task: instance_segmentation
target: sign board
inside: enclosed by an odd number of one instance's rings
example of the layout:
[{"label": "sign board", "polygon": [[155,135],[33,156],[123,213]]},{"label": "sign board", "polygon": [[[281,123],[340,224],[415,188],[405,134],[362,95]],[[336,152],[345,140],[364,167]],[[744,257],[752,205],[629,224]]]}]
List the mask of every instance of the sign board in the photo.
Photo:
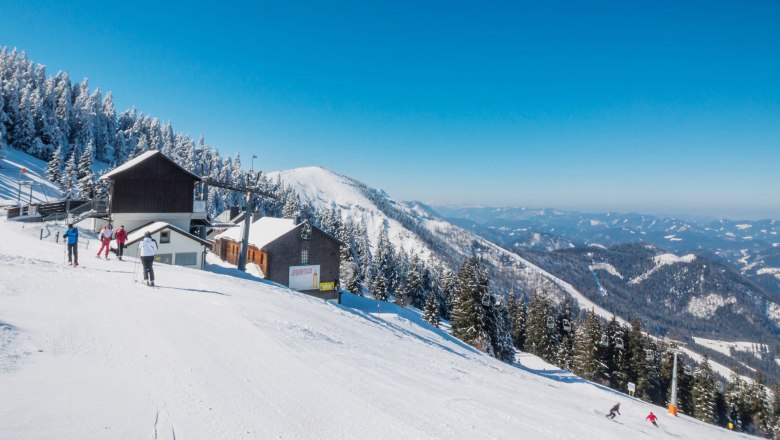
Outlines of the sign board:
[{"label": "sign board", "polygon": [[634,383],[630,382],[628,382],[627,385],[628,390],[630,393],[634,393],[636,389],[636,385]]},{"label": "sign board", "polygon": [[297,290],[315,290],[319,289],[320,283],[320,265],[309,265],[305,266],[289,266],[289,282],[288,286],[292,289]]},{"label": "sign board", "polygon": [[319,290],[322,291],[331,291],[335,289],[335,282],[321,282],[319,286]]}]

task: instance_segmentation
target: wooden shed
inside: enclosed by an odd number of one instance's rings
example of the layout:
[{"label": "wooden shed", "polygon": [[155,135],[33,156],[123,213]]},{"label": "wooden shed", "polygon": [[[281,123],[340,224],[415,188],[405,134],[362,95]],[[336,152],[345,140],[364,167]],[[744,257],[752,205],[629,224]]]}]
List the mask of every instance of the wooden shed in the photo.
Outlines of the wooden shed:
[{"label": "wooden shed", "polygon": [[[252,224],[250,228],[247,263],[256,265],[264,278],[317,297],[327,300],[340,300],[337,288],[339,276],[339,252],[341,244],[339,240],[307,222],[297,223],[291,219],[263,217]],[[237,264],[241,245],[242,228],[233,228],[217,236],[212,251],[231,264]]]}]

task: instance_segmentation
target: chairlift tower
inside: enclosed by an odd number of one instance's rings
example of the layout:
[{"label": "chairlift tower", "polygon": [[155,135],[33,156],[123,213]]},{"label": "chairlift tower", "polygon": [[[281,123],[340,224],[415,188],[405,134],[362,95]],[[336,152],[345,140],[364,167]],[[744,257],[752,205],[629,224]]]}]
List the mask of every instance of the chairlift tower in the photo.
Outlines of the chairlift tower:
[{"label": "chairlift tower", "polygon": [[677,358],[679,351],[674,349],[673,354],[673,367],[672,384],[671,397],[670,402],[668,408],[668,412],[673,415],[677,417]]},{"label": "chairlift tower", "polygon": [[209,177],[203,177],[202,181],[205,187],[203,193],[207,200],[207,187],[212,186],[245,193],[245,210],[242,241],[239,256],[237,268],[242,271],[246,271],[249,231],[251,224],[252,207],[254,203],[254,197],[258,196],[270,199],[276,198],[272,194],[245,186],[229,184],[217,181]]}]

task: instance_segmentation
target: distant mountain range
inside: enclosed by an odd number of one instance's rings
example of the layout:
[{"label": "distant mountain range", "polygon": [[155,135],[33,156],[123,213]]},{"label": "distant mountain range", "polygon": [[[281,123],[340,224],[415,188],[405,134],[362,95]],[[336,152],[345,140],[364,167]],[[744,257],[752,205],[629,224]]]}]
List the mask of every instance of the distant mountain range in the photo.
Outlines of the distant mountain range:
[{"label": "distant mountain range", "polygon": [[434,210],[448,221],[478,234],[508,249],[520,252],[529,250],[540,251],[551,251],[590,246],[610,247],[616,245],[638,242],[650,243],[662,249],[676,253],[694,253],[724,264],[741,273],[770,293],[780,294],[780,223],[776,220],[742,221],[720,220],[694,220],[635,214],[570,212],[550,209],[508,208],[455,208],[444,206],[433,206]]}]

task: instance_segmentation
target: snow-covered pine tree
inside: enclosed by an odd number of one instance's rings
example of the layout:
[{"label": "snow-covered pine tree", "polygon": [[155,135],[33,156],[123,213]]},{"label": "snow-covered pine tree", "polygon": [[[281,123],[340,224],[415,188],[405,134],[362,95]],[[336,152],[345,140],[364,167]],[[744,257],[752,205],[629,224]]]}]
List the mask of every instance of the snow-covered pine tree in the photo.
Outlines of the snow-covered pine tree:
[{"label": "snow-covered pine tree", "polygon": [[148,144],[145,136],[140,136],[137,143],[133,149],[131,154],[130,159],[134,158],[142,154],[148,150]]},{"label": "snow-covered pine tree", "polygon": [[28,87],[22,91],[18,112],[18,122],[13,129],[14,136],[13,140],[15,148],[22,150],[37,158],[43,158],[39,150],[40,145],[35,142],[36,133],[32,109],[32,103],[31,99],[32,89]]},{"label": "snow-covered pine tree", "polygon": [[774,384],[771,388],[771,396],[772,396],[770,408],[771,420],[771,428],[772,438],[776,439],[780,438],[780,385]]},{"label": "snow-covered pine tree", "polygon": [[518,299],[516,298],[514,293],[510,293],[510,298],[514,298],[515,303],[513,308],[510,308],[510,315],[512,322],[512,338],[514,346],[519,350],[526,351],[526,303],[524,295]]},{"label": "snow-covered pine tree", "polygon": [[406,279],[405,274],[402,273],[399,279],[395,280],[392,284],[395,285],[394,294],[394,302],[401,307],[406,307],[409,303],[409,293],[407,289],[407,283]]},{"label": "snow-covered pine tree", "polygon": [[359,280],[367,285],[369,280],[372,278],[373,258],[365,219],[362,219],[355,230],[356,258],[356,264],[358,265],[359,273]]},{"label": "snow-covered pine tree", "polygon": [[46,173],[47,177],[50,182],[59,183],[63,165],[62,147],[60,145],[54,152],[51,159],[47,164]]},{"label": "snow-covered pine tree", "polygon": [[78,168],[76,158],[75,158],[77,151],[75,150],[71,152],[71,153],[60,176],[60,180],[59,182],[60,186],[63,190],[66,197],[73,198],[77,184],[77,170]]},{"label": "snow-covered pine tree", "polygon": [[[512,340],[512,325],[507,308],[504,301],[491,301],[487,309],[487,331],[490,337],[493,356],[505,362],[510,362],[514,360],[515,355],[515,351]],[[494,295],[488,296],[492,299]]]},{"label": "snow-covered pine tree", "polygon": [[526,325],[526,349],[550,363],[554,363],[556,350],[555,320],[553,312],[552,301],[544,287],[532,292],[529,302]]},{"label": "snow-covered pine tree", "polygon": [[438,283],[439,287],[438,296],[439,294],[439,315],[445,319],[451,319],[453,302],[453,294],[455,287],[455,279],[453,274],[447,267],[442,268],[440,279]]},{"label": "snow-covered pine tree", "polygon": [[117,122],[116,113],[113,101],[113,97],[111,92],[107,92],[103,100],[101,107],[101,140],[104,144],[102,151],[103,155],[97,159],[110,164],[117,161]]},{"label": "snow-covered pine tree", "polygon": [[94,195],[96,200],[107,200],[110,192],[110,187],[108,181],[100,178],[106,173],[102,171],[96,179],[94,189],[95,187]]},{"label": "snow-covered pine tree", "polygon": [[600,383],[606,383],[608,376],[605,365],[601,362],[600,351],[600,344],[601,338],[604,333],[599,319],[592,308],[587,313],[582,322],[577,324],[573,343],[572,366],[572,371],[578,375],[587,379]]},{"label": "snow-covered pine tree", "polygon": [[766,436],[772,432],[772,422],[770,418],[771,409],[769,399],[765,385],[765,380],[763,374],[758,372],[753,382],[747,387],[747,391],[749,398],[746,402],[748,411],[751,416],[752,424],[756,434],[760,436]]},{"label": "snow-covered pine tree", "polygon": [[340,270],[341,281],[342,288],[348,291],[361,296],[363,295],[362,289],[358,275],[358,269],[353,260],[349,260],[341,265]]},{"label": "snow-covered pine tree", "polygon": [[645,343],[645,339],[642,332],[640,319],[635,319],[631,321],[631,328],[628,335],[629,361],[629,375],[628,380],[636,384],[636,395],[641,396],[647,386],[647,355]]},{"label": "snow-covered pine tree", "polygon": [[78,163],[77,176],[76,174],[78,198],[84,200],[91,200],[94,196],[94,186],[95,176],[92,168],[93,162],[94,147],[91,141],[89,141]]},{"label": "snow-covered pine tree", "polygon": [[[4,90],[0,82],[0,153],[7,145],[7,138],[8,132],[6,126],[10,121],[10,120],[4,110],[5,104]],[[0,57],[2,56],[2,52],[0,52]]]},{"label": "snow-covered pine tree", "polygon": [[423,318],[433,326],[438,328],[439,324],[438,304],[437,303],[436,296],[434,292],[430,292],[428,295],[423,312]]},{"label": "snow-covered pine tree", "polygon": [[653,354],[653,359],[647,362],[647,366],[645,380],[645,387],[643,393],[640,397],[647,401],[651,402],[657,405],[665,405],[665,391],[664,384],[662,380],[660,368],[661,362],[667,353],[665,345],[662,341],[658,341],[648,338],[645,344]]},{"label": "snow-covered pine tree", "polygon": [[694,410],[693,415],[696,418],[707,423],[715,423],[715,406],[717,394],[714,375],[709,362],[708,356],[706,354],[697,369],[692,391],[692,397]]},{"label": "snow-covered pine tree", "polygon": [[555,357],[555,364],[563,369],[571,371],[572,367],[573,345],[571,318],[572,318],[570,297],[565,296],[556,321],[556,330],[558,334],[558,341]]},{"label": "snow-covered pine tree", "polygon": [[[677,373],[678,381],[677,397],[678,407],[681,413],[685,414],[692,415],[694,411],[692,395],[693,382],[693,378],[691,375],[685,374],[684,366],[682,362],[678,362],[678,369]],[[671,376],[669,376],[668,385],[669,383],[669,394],[671,391]],[[667,402],[670,397],[671,396],[667,396]],[[673,359],[671,361],[673,364]]]},{"label": "snow-covered pine tree", "polygon": [[294,219],[299,215],[300,211],[300,204],[299,199],[296,193],[293,189],[289,189],[285,194],[285,201],[283,209],[283,218]]},{"label": "snow-covered pine tree", "polygon": [[475,255],[466,259],[458,272],[456,279],[456,284],[453,295],[452,324],[452,331],[454,336],[482,351],[488,352],[492,350],[490,342],[490,337],[486,330],[486,322],[485,309],[483,302],[489,293],[487,287],[487,280],[483,280],[478,259]]},{"label": "snow-covered pine tree", "polygon": [[55,98],[56,102],[55,113],[62,138],[59,144],[63,149],[62,153],[64,158],[69,148],[65,148],[69,143],[73,115],[72,114],[72,94],[71,83],[68,72],[60,72],[55,78]]},{"label": "snow-covered pine tree", "polygon": [[[375,263],[374,269],[378,269],[384,278],[386,287],[390,291],[394,291],[395,287],[394,283],[399,280],[396,259],[393,247],[388,236],[387,225],[384,225],[379,235],[374,259]],[[375,272],[374,277],[380,274]]]},{"label": "snow-covered pine tree", "polygon": [[411,303],[414,307],[421,308],[425,306],[425,293],[422,287],[421,271],[420,262],[416,254],[412,253],[409,258],[408,267],[405,276],[405,286],[407,301],[407,303]]},{"label": "snow-covered pine tree", "polygon": [[387,288],[384,275],[377,269],[376,271],[376,275],[372,281],[370,291],[374,299],[382,301],[388,301],[388,297]]},{"label": "snow-covered pine tree", "polygon": [[153,118],[149,130],[148,140],[149,144],[149,150],[156,151],[161,151],[163,146],[161,126],[161,121],[157,118]]},{"label": "snow-covered pine tree", "polygon": [[625,361],[625,356],[624,347],[620,349],[618,344],[625,345],[623,331],[621,326],[614,314],[606,326],[605,332],[607,336],[608,347],[602,347],[603,356],[602,360],[607,367],[607,371],[609,375],[609,383],[612,388],[624,391],[627,380],[626,369],[620,367],[621,361]]}]

